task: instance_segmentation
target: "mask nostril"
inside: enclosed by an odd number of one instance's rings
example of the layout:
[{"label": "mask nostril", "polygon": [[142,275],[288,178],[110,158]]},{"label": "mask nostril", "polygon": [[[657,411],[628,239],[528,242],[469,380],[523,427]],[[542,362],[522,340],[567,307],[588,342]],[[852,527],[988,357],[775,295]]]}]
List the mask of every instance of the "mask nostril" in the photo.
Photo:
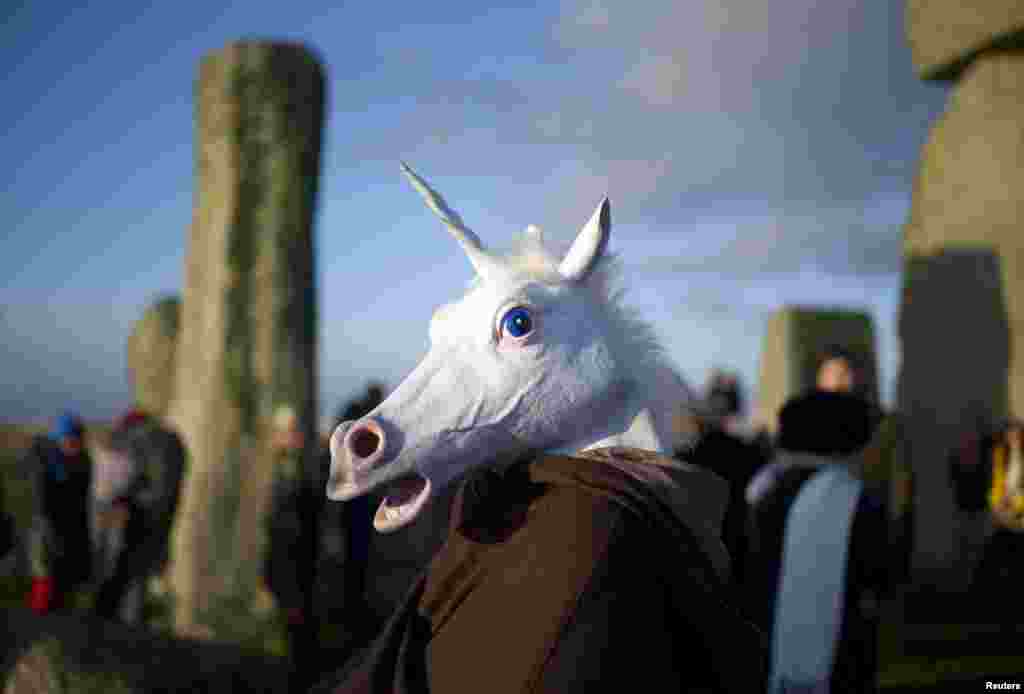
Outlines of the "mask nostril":
[{"label": "mask nostril", "polygon": [[369,428],[361,428],[353,432],[350,438],[350,445],[352,453],[358,458],[362,459],[367,458],[376,453],[380,446],[382,438]]}]

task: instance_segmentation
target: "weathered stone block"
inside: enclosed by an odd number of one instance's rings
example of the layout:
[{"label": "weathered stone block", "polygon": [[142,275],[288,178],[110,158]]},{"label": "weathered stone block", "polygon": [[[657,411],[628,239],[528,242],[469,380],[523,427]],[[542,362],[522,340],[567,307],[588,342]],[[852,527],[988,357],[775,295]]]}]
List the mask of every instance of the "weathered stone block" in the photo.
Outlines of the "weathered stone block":
[{"label": "weathered stone block", "polygon": [[128,339],[127,350],[128,365],[131,376],[135,402],[145,411],[158,416],[164,415],[173,396],[176,348],[181,306],[179,297],[164,297],[148,307],[141,318],[137,321]]},{"label": "weathered stone block", "polygon": [[755,415],[756,424],[774,434],[777,429],[777,414],[786,400],[815,385],[818,362],[823,352],[832,345],[839,346],[850,352],[859,362],[862,394],[872,402],[878,403],[878,376],[874,329],[870,316],[863,312],[839,308],[787,307],[775,312],[769,320],[760,362],[760,378],[758,390],[758,406]]},{"label": "weathered stone block", "polygon": [[905,15],[906,30],[915,66],[921,78],[932,80],[955,80],[979,53],[988,49],[1002,50],[1024,47],[1024,4],[1017,0],[981,0],[977,2],[965,2],[961,0],[907,0]]},{"label": "weathered stone block", "polygon": [[197,85],[197,193],[187,255],[172,421],[183,437],[191,457],[174,538],[171,579],[176,596],[176,622],[183,633],[202,633],[197,615],[209,611],[218,595],[255,593],[264,542],[263,531],[272,475],[272,414],[281,404],[293,407],[308,442],[303,464],[312,471],[316,438],[316,319],[312,222],[316,196],[324,110],[324,75],[316,57],[301,45],[243,40],[203,58]]},{"label": "weathered stone block", "polygon": [[904,285],[899,327],[903,351],[898,404],[904,415],[916,485],[915,572],[919,580],[941,587],[960,588],[968,573],[963,560],[980,540],[977,528],[970,529],[969,520],[954,510],[948,475],[949,455],[966,434],[989,427],[1008,413],[1024,414],[1024,285],[1024,238],[1021,234],[1024,199],[1024,54],[1005,53],[980,56],[955,86],[946,113],[936,122],[924,147],[909,218],[904,230]]}]

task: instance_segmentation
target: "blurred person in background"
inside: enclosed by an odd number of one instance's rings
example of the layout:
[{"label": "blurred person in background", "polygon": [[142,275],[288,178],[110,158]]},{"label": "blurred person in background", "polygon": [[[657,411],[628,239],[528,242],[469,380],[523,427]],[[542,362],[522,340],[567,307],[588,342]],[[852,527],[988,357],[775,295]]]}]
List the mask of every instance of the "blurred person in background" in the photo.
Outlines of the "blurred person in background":
[{"label": "blurred person in background", "polygon": [[2,477],[0,477],[0,561],[7,559],[8,555],[16,546],[16,532],[14,518],[5,508],[6,500],[6,490],[5,490]]},{"label": "blurred person in background", "polygon": [[96,529],[108,545],[104,553],[106,563],[97,595],[95,610],[98,616],[109,618],[116,616],[129,623],[141,621],[148,579],[163,569],[168,559],[170,535],[180,496],[186,461],[186,451],[180,436],[140,409],[132,407],[116,421],[109,442],[107,466],[100,466],[99,471],[111,474],[97,474],[96,517],[103,522]]},{"label": "blurred person in background", "polygon": [[273,421],[274,476],[272,484],[270,513],[266,516],[268,545],[263,566],[264,583],[286,617],[291,665],[290,684],[292,692],[302,692],[309,688],[316,676],[319,651],[319,622],[313,606],[313,593],[318,560],[320,517],[326,499],[322,487],[317,485],[303,465],[303,458],[306,442],[297,414],[291,406],[283,405],[276,410]]},{"label": "blurred person in background", "polygon": [[865,376],[862,361],[853,351],[839,345],[830,345],[824,349],[818,359],[815,388],[820,391],[835,392],[848,394],[863,400],[869,407],[871,430],[873,434],[882,420],[882,414],[873,398],[869,393],[869,384]]},{"label": "blurred person in background", "polygon": [[720,369],[713,369],[704,390],[704,401],[708,412],[714,413],[717,420],[717,426],[724,431],[739,435],[742,425],[746,401],[739,377],[736,373]]},{"label": "blurred person in background", "polygon": [[[352,649],[357,649],[366,644],[382,625],[380,618],[371,609],[367,596],[368,573],[373,532],[373,516],[380,502],[380,495],[368,494],[343,502],[332,502],[328,507],[333,523],[341,527],[344,538],[343,620],[350,637]],[[385,398],[385,387],[377,382],[370,382],[362,397],[351,400],[339,408],[334,429],[343,422],[361,419],[379,406]],[[326,453],[325,470],[329,470],[330,454],[329,449]]]},{"label": "blurred person in background", "polygon": [[84,446],[85,427],[77,414],[68,410],[57,418],[50,433],[35,437],[23,461],[32,481],[33,501],[33,520],[29,535],[29,550],[32,584],[26,599],[29,607],[39,615],[63,608],[68,594],[90,578],[92,558],[88,511],[92,473],[92,461]]},{"label": "blurred person in background", "polygon": [[780,414],[776,457],[752,479],[746,495],[750,504],[747,576],[747,595],[754,620],[770,635],[772,662],[769,692],[797,691],[876,692],[878,631],[881,597],[899,579],[891,557],[903,550],[893,546],[880,551],[887,541],[887,502],[864,488],[861,453],[871,438],[872,422],[871,409],[865,401],[847,392],[814,390],[788,400]]},{"label": "blurred person in background", "polygon": [[980,560],[973,573],[971,591],[989,603],[999,621],[1019,621],[1022,611],[1017,595],[1024,575],[1024,422],[1011,418],[994,432],[981,436],[970,436],[954,455],[949,472],[958,508],[969,513],[986,513],[988,520]]},{"label": "blurred person in background", "polygon": [[142,470],[141,461],[117,443],[115,437],[118,432],[116,426],[114,432],[108,436],[94,434],[91,441],[94,460],[90,505],[90,526],[94,556],[93,577],[99,584],[97,596],[102,595],[106,600],[97,599],[94,611],[103,618],[117,617],[127,623],[135,623],[141,620],[144,594],[142,584],[137,581],[125,582],[115,599],[111,599],[111,580],[125,556],[132,553],[145,538],[145,526],[141,511],[133,492],[138,488]]},{"label": "blurred person in background", "polygon": [[908,577],[913,531],[913,507],[914,479],[904,444],[905,438],[902,416],[895,412],[885,413],[869,399],[861,362],[852,351],[837,345],[827,347],[819,358],[816,379],[817,390],[850,394],[864,401],[869,408],[871,439],[864,450],[861,476],[866,487],[872,494],[886,499],[889,519],[889,533],[894,546],[903,548],[904,555],[895,558],[903,566],[897,573],[901,576]]},{"label": "blurred person in background", "polygon": [[818,390],[834,392],[853,393],[859,384],[855,368],[855,361],[850,352],[838,346],[832,346],[825,351],[820,359],[816,377],[816,386]]},{"label": "blurred person in background", "polygon": [[729,483],[729,499],[723,524],[722,538],[731,558],[730,575],[735,586],[742,587],[747,539],[745,527],[747,510],[744,493],[752,477],[767,461],[767,454],[756,444],[745,440],[736,434],[734,423],[741,417],[744,400],[738,378],[734,375],[715,370],[709,382],[702,407],[698,407],[694,417],[697,428],[697,438],[692,448],[677,452],[677,458],[716,473]]}]

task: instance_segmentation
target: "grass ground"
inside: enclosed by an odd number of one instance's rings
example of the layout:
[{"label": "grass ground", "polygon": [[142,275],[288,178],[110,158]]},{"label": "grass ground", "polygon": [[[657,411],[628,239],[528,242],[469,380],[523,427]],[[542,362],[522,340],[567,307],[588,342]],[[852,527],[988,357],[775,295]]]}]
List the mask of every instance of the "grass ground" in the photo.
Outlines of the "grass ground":
[{"label": "grass ground", "polygon": [[6,424],[0,426],[0,487],[3,491],[3,497],[0,501],[1,508],[14,515],[19,527],[26,528],[31,516],[31,498],[29,480],[19,468],[18,462],[30,444],[33,436],[44,431],[41,427],[18,426]]},{"label": "grass ground", "polygon": [[0,669],[0,678],[26,685],[44,675],[51,685],[43,689],[27,687],[25,691],[46,691],[52,694],[89,694],[103,692],[115,694],[226,692],[279,694],[286,690],[287,668],[283,660],[233,645],[179,639],[144,629],[82,617],[73,613],[56,614],[41,618],[24,609],[7,609],[0,620],[0,642],[4,656]]},{"label": "grass ground", "polygon": [[887,611],[890,616],[882,624],[880,635],[880,665],[879,684],[884,690],[937,685],[944,682],[992,679],[1001,676],[1015,676],[1019,681],[1024,673],[1024,659],[1021,655],[1024,643],[1024,632],[1009,633],[1000,625],[952,623],[904,624],[898,615],[901,609],[900,604],[892,603]]},{"label": "grass ground", "polygon": [[[0,487],[3,491],[0,507],[13,515],[19,529],[27,528],[31,522],[32,504],[28,471],[23,469],[20,463],[34,435],[45,431],[44,427],[0,424]],[[244,647],[277,656],[283,655],[286,648],[283,624],[275,612],[258,615],[243,612],[240,605],[225,603],[216,607],[209,616],[218,637],[225,642],[235,642]],[[168,597],[149,591],[144,609],[148,624],[156,630],[169,632],[171,627],[171,606]],[[16,576],[0,576],[0,608],[18,607],[24,604],[24,596],[29,586],[28,578]],[[94,595],[87,589],[76,592],[71,598],[76,608],[87,611],[91,606]],[[105,424],[92,424],[90,429],[105,428]]]},{"label": "grass ground", "polygon": [[[89,622],[73,615],[88,615],[95,597],[90,589],[79,590],[71,596],[69,614],[41,620],[45,627],[22,607],[31,582],[26,576],[0,574],[0,622],[11,630],[0,652],[0,661],[10,666],[11,649],[16,641],[22,655],[24,631],[45,630],[35,637],[29,662],[78,656],[60,650],[65,642],[74,644],[79,627]],[[234,648],[259,667],[267,663],[277,663],[280,670],[287,647],[285,622],[275,608],[256,613],[240,601],[226,600],[215,606],[207,616],[216,642],[209,646],[220,654],[217,658],[232,658],[230,648]],[[24,529],[30,524],[32,512],[29,477],[19,464],[34,435],[45,431],[43,427],[0,424],[0,507],[13,515],[19,528]],[[177,669],[188,666],[189,657],[178,657],[187,652],[202,659],[206,645],[174,639],[171,622],[173,609],[170,597],[159,590],[150,590],[143,610],[148,631],[155,639],[153,649],[160,654],[175,653],[169,661],[178,663],[177,667],[168,669],[166,676],[170,680],[180,679]],[[110,691],[115,694],[125,689],[116,678],[107,679],[94,667],[77,673],[74,687],[57,688],[62,692]],[[345,654],[348,634],[336,625],[325,624],[322,629],[321,642],[328,654]],[[216,691],[265,691],[259,681],[239,688],[220,689]],[[118,658],[103,656],[103,662],[116,664]],[[4,679],[4,669],[0,667],[0,688]],[[324,663],[324,670],[331,670],[332,663]],[[125,666],[130,671],[142,663]],[[236,675],[245,681],[246,674]]]}]

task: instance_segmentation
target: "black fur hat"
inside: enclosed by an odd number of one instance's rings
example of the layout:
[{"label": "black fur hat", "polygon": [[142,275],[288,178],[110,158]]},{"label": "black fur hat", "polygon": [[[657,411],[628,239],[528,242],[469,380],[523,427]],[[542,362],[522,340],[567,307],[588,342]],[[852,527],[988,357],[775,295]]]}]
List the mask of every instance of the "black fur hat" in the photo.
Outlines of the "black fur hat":
[{"label": "black fur hat", "polygon": [[778,448],[793,452],[801,452],[827,456],[845,456],[855,453],[866,446],[872,435],[872,413],[870,405],[861,398],[847,393],[814,390],[790,399],[782,408],[779,418]]}]

